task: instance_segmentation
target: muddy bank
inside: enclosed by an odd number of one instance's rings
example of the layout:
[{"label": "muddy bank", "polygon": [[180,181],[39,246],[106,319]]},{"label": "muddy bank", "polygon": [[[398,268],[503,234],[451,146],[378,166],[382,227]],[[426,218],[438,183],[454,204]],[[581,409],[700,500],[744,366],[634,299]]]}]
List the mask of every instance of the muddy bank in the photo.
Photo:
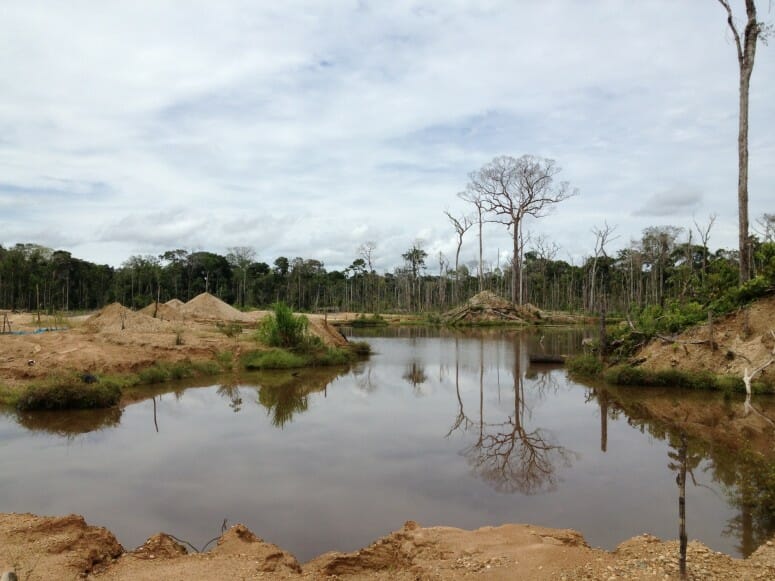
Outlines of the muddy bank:
[{"label": "muddy bank", "polygon": [[[81,516],[43,517],[28,514],[0,514],[0,571],[15,570],[20,579],[130,579],[134,580],[181,579],[364,579],[431,580],[476,578],[489,580],[524,579],[653,579],[674,578],[678,570],[678,547],[675,541],[664,542],[646,534],[623,542],[613,553],[591,548],[576,531],[512,524],[469,531],[448,527],[421,527],[410,521],[401,529],[353,553],[326,553],[301,565],[290,553],[258,537],[243,525],[234,525],[214,541],[214,546],[205,553],[195,553],[171,536],[159,532],[133,551],[126,551],[108,529],[88,525]],[[688,569],[691,579],[770,579],[775,577],[775,548],[772,541],[765,543],[747,560],[733,559],[692,541],[688,550]]]}]

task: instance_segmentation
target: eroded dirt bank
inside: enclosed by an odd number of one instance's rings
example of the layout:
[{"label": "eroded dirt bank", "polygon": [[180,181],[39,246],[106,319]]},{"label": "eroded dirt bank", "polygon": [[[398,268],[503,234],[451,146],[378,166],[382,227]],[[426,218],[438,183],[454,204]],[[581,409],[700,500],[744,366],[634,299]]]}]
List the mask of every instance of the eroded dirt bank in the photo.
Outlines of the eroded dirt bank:
[{"label": "eroded dirt bank", "polygon": [[[676,541],[664,542],[647,534],[625,541],[613,553],[590,548],[580,534],[574,531],[512,524],[469,531],[445,527],[424,528],[410,521],[401,529],[354,553],[327,553],[301,565],[293,555],[256,536],[243,525],[235,525],[225,532],[209,552],[191,554],[173,538],[162,533],[150,537],[143,545],[132,551],[126,551],[108,529],[88,525],[81,516],[44,517],[27,514],[0,514],[0,571],[15,570],[21,580],[52,579],[130,579],[134,580],[257,579],[443,580],[474,579],[498,580],[525,579],[650,579],[678,578],[678,547]],[[775,548],[770,540],[745,560],[733,559],[692,541],[688,551],[688,571],[691,579],[775,579]]]}]

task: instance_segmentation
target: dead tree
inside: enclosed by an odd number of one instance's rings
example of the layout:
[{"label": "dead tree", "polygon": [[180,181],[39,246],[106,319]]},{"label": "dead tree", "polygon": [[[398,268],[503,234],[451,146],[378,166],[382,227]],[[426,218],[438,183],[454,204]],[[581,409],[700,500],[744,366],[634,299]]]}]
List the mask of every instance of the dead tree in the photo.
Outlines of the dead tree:
[{"label": "dead tree", "polygon": [[469,187],[464,191],[458,194],[459,198],[474,205],[477,213],[478,235],[479,243],[478,280],[478,292],[482,292],[484,288],[483,257],[483,237],[482,233],[483,227],[485,210],[484,201],[481,193],[471,188],[469,183]]},{"label": "dead tree", "polygon": [[728,25],[734,38],[739,68],[739,109],[738,162],[739,256],[739,272],[741,285],[751,278],[751,249],[749,241],[748,202],[748,122],[750,81],[754,64],[757,42],[760,38],[764,43],[772,33],[772,27],[757,20],[756,0],[745,0],[746,12],[746,21],[742,37],[735,22],[729,0],[718,0],[726,12]]},{"label": "dead tree", "polygon": [[703,249],[702,265],[701,270],[703,281],[706,274],[708,259],[708,247],[711,230],[718,216],[714,213],[709,215],[707,224],[701,227],[696,220],[692,220],[696,229],[700,237],[702,243]]},{"label": "dead tree", "polygon": [[522,229],[524,217],[530,216],[538,218],[544,216],[553,205],[575,195],[575,191],[571,192],[567,181],[555,184],[555,179],[560,171],[554,160],[541,158],[529,155],[524,155],[518,159],[508,156],[497,157],[477,171],[469,175],[468,191],[474,193],[483,200],[486,211],[495,215],[494,221],[504,224],[512,231],[514,265],[512,269],[511,300],[521,305],[523,296],[519,292],[521,280]]},{"label": "dead tree", "polygon": [[459,299],[459,278],[460,274],[459,269],[459,256],[461,249],[464,235],[474,223],[471,217],[467,215],[458,218],[452,215],[449,211],[445,211],[445,214],[453,225],[457,235],[457,243],[455,259],[455,284],[453,288],[454,293],[453,300],[456,304]]}]

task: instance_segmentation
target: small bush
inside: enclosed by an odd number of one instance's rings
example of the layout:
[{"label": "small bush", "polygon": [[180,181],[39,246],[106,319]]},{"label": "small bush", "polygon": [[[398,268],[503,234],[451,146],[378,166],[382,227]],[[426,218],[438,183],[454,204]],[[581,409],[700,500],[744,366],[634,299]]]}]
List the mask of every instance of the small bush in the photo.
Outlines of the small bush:
[{"label": "small bush", "polygon": [[387,326],[388,322],[380,315],[376,314],[369,316],[362,314],[360,314],[351,322],[351,326],[356,327],[364,327],[383,326]]},{"label": "small bush", "polygon": [[279,301],[273,307],[273,312],[265,317],[262,321],[258,331],[258,338],[268,346],[284,348],[297,348],[303,346],[307,335],[308,319],[302,315],[294,315],[291,308]]},{"label": "small bush", "polygon": [[194,374],[204,376],[217,375],[223,372],[223,366],[218,362],[210,360],[199,360],[197,361],[193,361],[189,364],[193,370]]},{"label": "small bush", "polygon": [[571,375],[575,375],[581,377],[594,377],[599,376],[603,369],[603,365],[597,357],[587,354],[583,354],[567,358],[565,364],[567,369]]}]

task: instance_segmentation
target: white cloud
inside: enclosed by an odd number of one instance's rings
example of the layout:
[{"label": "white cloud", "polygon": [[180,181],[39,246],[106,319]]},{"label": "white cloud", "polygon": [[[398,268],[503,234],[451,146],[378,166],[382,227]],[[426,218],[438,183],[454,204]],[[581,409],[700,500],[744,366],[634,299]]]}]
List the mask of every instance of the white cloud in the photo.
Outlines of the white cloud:
[{"label": "white cloud", "polygon": [[[462,207],[454,195],[465,187],[467,174],[496,155],[532,153],[555,158],[580,195],[534,226],[562,244],[566,253],[580,255],[594,225],[617,222],[625,240],[653,222],[644,192],[703,192],[683,205],[671,193],[652,201],[686,211],[679,215],[719,213],[716,245],[735,245],[737,64],[720,6],[662,1],[632,4],[613,2],[353,2],[144,2],[113,4],[38,2],[7,5],[0,28],[0,142],[0,207],[14,209],[0,213],[0,243],[34,241],[84,253],[83,258],[119,263],[130,255],[193,246],[220,252],[233,245],[254,245],[267,263],[279,255],[316,257],[331,267],[348,266],[365,239],[377,240],[379,268],[391,268],[416,237],[424,237],[429,249],[454,255],[454,243],[442,209]],[[770,49],[758,51],[751,96],[751,216],[769,210],[774,174],[775,60]],[[490,256],[509,246],[505,229],[492,226],[486,242]],[[473,235],[464,247],[465,260],[473,258]]]}]

